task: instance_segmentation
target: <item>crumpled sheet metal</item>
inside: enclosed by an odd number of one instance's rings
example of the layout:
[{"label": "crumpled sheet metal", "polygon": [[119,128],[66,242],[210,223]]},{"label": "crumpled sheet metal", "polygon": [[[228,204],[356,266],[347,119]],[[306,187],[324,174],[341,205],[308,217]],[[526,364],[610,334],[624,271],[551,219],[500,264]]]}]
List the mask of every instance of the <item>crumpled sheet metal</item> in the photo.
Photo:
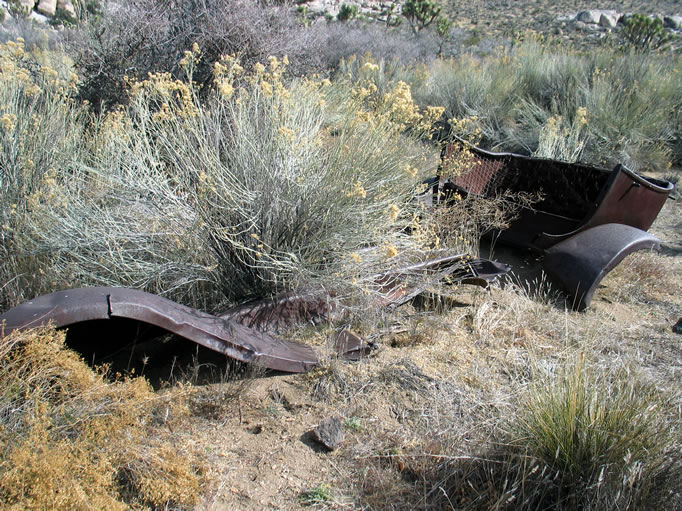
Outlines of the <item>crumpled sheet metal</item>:
[{"label": "crumpled sheet metal", "polygon": [[[381,293],[376,299],[378,305],[388,307],[401,305],[423,292],[428,282],[439,281],[450,275],[452,281],[484,286],[509,272],[511,267],[506,264],[484,259],[465,260],[464,254],[437,257],[390,272],[373,276],[371,280],[381,287]],[[250,328],[260,331],[275,333],[280,332],[295,325],[305,323],[316,325],[338,321],[348,316],[350,311],[337,297],[324,290],[305,293],[291,293],[247,303],[231,309],[220,315],[221,318],[232,319]]]},{"label": "crumpled sheet metal", "polygon": [[[38,297],[22,304],[0,315],[0,334],[4,336],[15,330],[51,324],[59,328],[87,321],[120,318],[133,319],[159,327],[244,363],[256,364],[264,368],[288,372],[305,372],[319,364],[314,348],[282,339],[271,334],[297,324],[331,322],[342,318],[349,311],[336,299],[327,293],[291,294],[242,305],[217,316],[188,307],[159,296],[128,288],[95,287],[65,290]],[[423,291],[421,285],[405,284],[406,275],[420,271],[435,271],[436,279],[460,270],[458,279],[482,285],[506,273],[510,267],[492,261],[476,260],[461,266],[462,254],[430,260],[375,278],[380,285],[382,278],[386,278],[385,297],[379,305],[397,305]],[[351,332],[344,330],[333,335],[331,341],[339,356],[348,360],[357,360],[369,352],[373,347]]]},{"label": "crumpled sheet metal", "polygon": [[[0,315],[4,336],[15,330],[41,326],[50,323],[59,328],[86,321],[99,319],[122,318],[134,319],[157,326],[239,361],[257,365],[270,369],[288,372],[304,372],[318,365],[318,357],[311,347],[280,339],[266,333],[256,331],[229,319],[220,318],[177,303],[159,296],[127,288],[96,287],[66,290],[42,296],[24,303]],[[359,338],[342,337],[339,348],[341,356],[349,351],[354,359],[368,347]]]}]

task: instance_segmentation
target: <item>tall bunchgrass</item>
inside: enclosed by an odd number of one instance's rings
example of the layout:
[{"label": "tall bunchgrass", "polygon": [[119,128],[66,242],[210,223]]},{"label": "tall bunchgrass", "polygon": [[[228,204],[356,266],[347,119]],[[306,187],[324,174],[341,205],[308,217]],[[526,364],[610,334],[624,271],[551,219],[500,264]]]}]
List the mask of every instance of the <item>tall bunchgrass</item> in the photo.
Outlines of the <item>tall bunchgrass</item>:
[{"label": "tall bunchgrass", "polygon": [[521,393],[500,421],[488,451],[473,458],[452,462],[446,471],[444,488],[449,496],[474,509],[674,509],[680,503],[677,485],[680,476],[679,455],[680,434],[673,426],[676,413],[676,398],[643,381],[626,368],[604,370],[588,365],[580,355],[560,365],[552,374],[541,371]]},{"label": "tall bunchgrass", "polygon": [[[580,357],[559,370],[556,375],[538,379],[520,400],[517,416],[507,425],[510,442],[545,475],[538,478],[542,492],[535,491],[537,495],[545,494],[545,502],[552,501],[564,507],[575,506],[592,509],[620,509],[662,506],[680,473],[674,459],[675,435],[666,423],[666,416],[672,408],[672,401],[653,386],[642,382],[624,369],[605,373],[590,367]],[[532,489],[535,474],[531,471],[524,475]],[[529,503],[534,498],[528,491],[525,497]]]},{"label": "tall bunchgrass", "polygon": [[64,344],[65,334],[47,328],[25,332],[15,332],[0,341],[0,499],[4,509],[89,509],[190,508],[198,502],[202,482],[198,458],[162,426],[169,416],[174,420],[183,409],[175,404],[155,395],[144,378],[119,378],[111,383],[102,372],[94,371]]},{"label": "tall bunchgrass", "polygon": [[[679,77],[680,61],[678,56],[645,55],[601,49],[583,55],[529,40],[509,50],[502,49],[495,55],[479,58],[469,56],[434,62],[430,69],[427,88],[414,91],[418,101],[445,107],[449,118],[477,117],[482,134],[482,142],[486,147],[559,158],[580,160],[602,165],[612,165],[620,161],[635,169],[664,169],[670,162],[679,163],[682,154],[679,150],[679,122],[682,93]],[[568,147],[556,143],[558,138],[574,137],[578,143]],[[557,129],[556,136],[547,136],[552,129]]]}]

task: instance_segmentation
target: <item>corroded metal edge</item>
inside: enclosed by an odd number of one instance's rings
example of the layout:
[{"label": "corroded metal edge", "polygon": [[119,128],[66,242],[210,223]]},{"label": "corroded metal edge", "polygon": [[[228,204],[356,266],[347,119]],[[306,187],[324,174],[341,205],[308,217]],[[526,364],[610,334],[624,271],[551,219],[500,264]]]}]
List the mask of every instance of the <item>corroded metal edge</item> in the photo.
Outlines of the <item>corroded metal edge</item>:
[{"label": "corroded metal edge", "polygon": [[583,310],[588,307],[601,280],[628,255],[639,250],[656,249],[660,247],[660,240],[651,234],[636,228],[621,224],[604,224],[584,231],[568,239],[556,244],[547,250],[543,262],[543,267],[551,278],[559,283],[573,300],[573,308]]}]

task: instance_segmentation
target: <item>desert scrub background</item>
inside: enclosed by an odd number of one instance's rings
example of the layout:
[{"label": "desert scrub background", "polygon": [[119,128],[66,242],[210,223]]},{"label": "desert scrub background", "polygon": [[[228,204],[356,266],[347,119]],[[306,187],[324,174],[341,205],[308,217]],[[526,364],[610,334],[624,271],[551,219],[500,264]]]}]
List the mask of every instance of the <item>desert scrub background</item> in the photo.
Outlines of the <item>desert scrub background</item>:
[{"label": "desert scrub background", "polygon": [[181,391],[173,402],[155,393],[143,378],[106,377],[104,370],[94,371],[64,344],[65,333],[48,329],[16,332],[4,338],[0,346],[0,496],[4,509],[93,509],[190,508],[198,501],[202,481],[200,459],[171,432],[164,422],[184,414]]},{"label": "desert scrub background", "polygon": [[[572,159],[608,166],[622,163],[636,170],[663,170],[672,163],[679,165],[681,156],[679,120],[682,102],[679,55],[637,54],[602,48],[586,53],[579,53],[530,38],[512,48],[500,47],[497,53],[486,57],[466,55],[459,58],[437,60],[430,65],[427,84],[414,90],[416,102],[444,106],[449,118],[477,117],[482,134],[481,142],[484,147],[566,159],[567,155]],[[557,138],[575,138],[569,148],[555,144]]]},{"label": "desert scrub background", "polygon": [[59,212],[69,205],[64,193],[54,187],[57,176],[68,176],[73,166],[83,152],[84,111],[72,100],[78,78],[71,70],[68,59],[60,53],[45,52],[37,48],[28,53],[22,38],[0,45],[0,188],[2,195],[0,209],[0,255],[2,259],[2,307],[22,301],[64,282],[55,282],[56,276],[50,272],[49,256],[35,249],[32,238],[23,236],[40,216],[45,204],[49,200]]}]

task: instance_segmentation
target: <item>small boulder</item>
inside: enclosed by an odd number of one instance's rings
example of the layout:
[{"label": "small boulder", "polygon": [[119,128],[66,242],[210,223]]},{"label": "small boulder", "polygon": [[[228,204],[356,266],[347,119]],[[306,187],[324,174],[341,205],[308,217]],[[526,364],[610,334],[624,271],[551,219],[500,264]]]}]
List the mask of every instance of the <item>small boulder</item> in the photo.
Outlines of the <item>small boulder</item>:
[{"label": "small boulder", "polygon": [[586,10],[578,13],[575,20],[585,23],[590,24],[598,24],[600,20],[601,11],[597,10]]},{"label": "small boulder", "polygon": [[606,13],[602,13],[599,20],[599,25],[604,28],[611,29],[615,28],[617,24],[617,20],[616,16]]},{"label": "small boulder", "polygon": [[682,26],[682,16],[677,15],[675,16],[665,16],[663,20],[664,27],[669,28],[675,30],[679,30]]},{"label": "small boulder", "polygon": [[313,438],[329,450],[332,451],[340,447],[344,440],[344,430],[343,425],[340,419],[336,417],[329,417],[320,423],[312,432]]},{"label": "small boulder", "polygon": [[73,4],[71,0],[58,0],[57,6],[67,12],[71,17],[76,18],[76,12]]},{"label": "small boulder", "polygon": [[29,16],[28,19],[37,23],[43,24],[47,24],[50,18],[35,11],[32,11]]},{"label": "small boulder", "polygon": [[54,16],[57,6],[57,0],[40,0],[37,6],[38,12],[44,15],[49,16]]},{"label": "small boulder", "polygon": [[19,5],[24,9],[29,12],[33,10],[35,5],[35,1],[33,0],[19,0]]}]

